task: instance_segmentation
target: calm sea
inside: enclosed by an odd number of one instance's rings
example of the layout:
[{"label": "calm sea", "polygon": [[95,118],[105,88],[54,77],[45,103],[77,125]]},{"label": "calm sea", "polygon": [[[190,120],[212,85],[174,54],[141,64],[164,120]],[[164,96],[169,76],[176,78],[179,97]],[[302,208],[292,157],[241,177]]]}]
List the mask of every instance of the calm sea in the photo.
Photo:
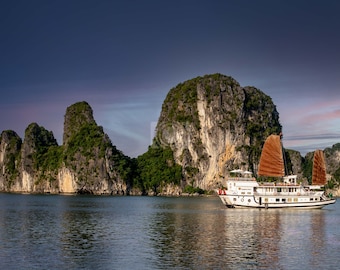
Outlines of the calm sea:
[{"label": "calm sea", "polygon": [[226,209],[217,197],[184,197],[179,198],[157,197],[112,197],[0,194],[0,269],[340,269],[340,202],[320,210],[270,210]]}]

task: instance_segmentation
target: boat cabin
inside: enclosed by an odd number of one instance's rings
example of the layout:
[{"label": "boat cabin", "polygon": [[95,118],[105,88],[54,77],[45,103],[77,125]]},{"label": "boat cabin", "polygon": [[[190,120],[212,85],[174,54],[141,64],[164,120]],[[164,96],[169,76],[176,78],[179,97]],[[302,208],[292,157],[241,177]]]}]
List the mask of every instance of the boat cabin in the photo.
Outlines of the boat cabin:
[{"label": "boat cabin", "polygon": [[296,185],[297,183],[297,175],[287,175],[289,176],[285,176],[283,177],[283,181],[285,184]]}]

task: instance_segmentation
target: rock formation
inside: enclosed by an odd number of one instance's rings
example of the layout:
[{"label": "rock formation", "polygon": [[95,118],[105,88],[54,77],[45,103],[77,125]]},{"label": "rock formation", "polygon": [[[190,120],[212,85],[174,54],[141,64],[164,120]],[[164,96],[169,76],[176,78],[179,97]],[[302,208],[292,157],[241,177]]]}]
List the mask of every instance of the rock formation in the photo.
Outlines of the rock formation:
[{"label": "rock formation", "polygon": [[20,153],[22,142],[21,138],[15,132],[10,130],[6,130],[1,133],[0,150],[0,166],[1,170],[0,175],[0,191],[10,191],[13,185],[19,181],[20,177]]},{"label": "rock formation", "polygon": [[186,183],[205,189],[211,189],[221,184],[221,179],[226,175],[227,171],[238,168],[256,172],[262,144],[267,136],[272,133],[277,133],[281,131],[278,112],[270,97],[254,87],[242,87],[233,78],[219,74],[215,74],[196,78],[180,84],[170,90],[163,104],[161,114],[156,129],[156,142],[164,146],[169,146],[173,150],[176,162],[182,166]]},{"label": "rock formation", "polygon": [[67,108],[65,116],[64,128],[63,145],[59,147],[52,133],[34,123],[30,124],[26,129],[23,144],[17,134],[12,131],[5,131],[1,133],[0,152],[0,165],[1,169],[0,182],[0,190],[9,192],[70,193],[113,194],[126,194],[130,192],[132,180],[125,173],[125,178],[121,176],[125,168],[129,166],[129,158],[125,156],[113,146],[109,138],[103,131],[102,127],[98,126],[93,118],[92,108],[85,102],[79,102]]},{"label": "rock formation", "polygon": [[[87,102],[79,102],[67,107],[64,119],[63,145],[59,146],[51,132],[35,123],[30,124],[26,129],[23,141],[14,131],[6,130],[1,133],[0,144],[0,191],[10,192],[47,193],[65,193],[177,195],[182,193],[187,188],[196,192],[213,189],[220,186],[230,170],[239,169],[252,171],[256,175],[261,149],[267,136],[281,131],[278,112],[270,97],[254,87],[242,87],[232,78],[218,73],[195,78],[179,84],[170,90],[164,101],[159,119],[153,144],[147,152],[135,159],[127,157],[113,145],[101,126],[96,125],[92,109]],[[287,173],[297,174],[308,182],[311,178],[311,168],[312,152],[302,158],[299,152],[286,149]],[[336,189],[340,178],[340,143],[324,150],[330,184]]]}]

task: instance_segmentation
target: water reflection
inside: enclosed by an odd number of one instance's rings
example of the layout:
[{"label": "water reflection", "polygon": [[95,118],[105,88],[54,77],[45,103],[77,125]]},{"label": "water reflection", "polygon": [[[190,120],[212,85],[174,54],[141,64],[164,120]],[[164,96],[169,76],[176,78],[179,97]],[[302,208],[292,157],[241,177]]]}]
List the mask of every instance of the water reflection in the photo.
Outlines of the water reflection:
[{"label": "water reflection", "polygon": [[63,246],[62,250],[64,258],[72,258],[72,263],[76,264],[79,259],[80,261],[81,266],[85,260],[86,261],[89,254],[94,248],[95,242],[94,238],[96,230],[96,221],[91,219],[91,214],[85,211],[78,211],[76,212],[68,211],[63,214],[62,226],[63,230],[61,235],[61,239]]},{"label": "water reflection", "polygon": [[[51,268],[50,261],[46,260],[46,257],[59,257],[59,248],[54,245],[55,241],[55,235],[59,233],[58,221],[58,217],[54,211],[48,211],[54,207],[53,197],[48,197],[20,195],[7,195],[6,201],[2,201],[2,208],[0,212],[1,219],[0,226],[0,262],[6,262],[4,269],[9,269],[14,268],[18,269],[37,268],[43,264],[46,268]],[[58,265],[53,261],[53,267]]]},{"label": "water reflection", "polygon": [[[325,252],[324,254],[325,249],[327,249],[326,241],[325,226],[325,212],[323,211],[317,211],[313,213],[312,213],[310,225],[311,227],[310,232],[311,230],[311,237],[310,235],[311,242],[309,246],[310,249],[309,254],[311,254],[310,261],[311,259],[311,266],[315,267],[319,265],[321,256],[322,257],[324,257]],[[327,261],[327,258],[323,258],[322,260]]]},{"label": "water reflection", "polygon": [[277,268],[278,262],[278,242],[280,239],[280,215],[276,212],[271,212],[254,209],[236,209],[231,211],[226,211],[225,220],[225,228],[224,233],[226,241],[225,242],[225,247],[228,252],[227,256],[235,263],[235,267],[245,267],[250,268],[260,266],[265,267],[269,266]]},{"label": "water reflection", "polygon": [[[63,208],[61,222],[60,221],[62,229],[60,236],[60,242],[62,254],[63,265],[67,265],[69,269],[91,268],[102,269],[107,269],[111,267],[110,256],[110,240],[112,240],[111,229],[111,224],[107,221],[109,211],[107,211],[107,205],[101,200],[97,200],[92,197],[82,197],[76,198],[72,197],[63,201],[62,208]],[[100,263],[99,265],[96,256],[100,257]]]},{"label": "water reflection", "polygon": [[168,211],[162,211],[155,214],[149,230],[152,235],[151,239],[159,260],[158,269],[165,269],[174,267],[188,269],[206,268],[211,269],[292,269],[303,269],[301,259],[309,260],[308,265],[315,267],[321,265],[326,256],[323,248],[325,248],[324,219],[325,212],[319,210],[301,211],[244,209],[240,210],[234,209],[212,209],[212,204],[201,205],[199,210],[194,208],[187,212],[186,205],[177,204],[164,207]]},{"label": "water reflection", "polygon": [[216,258],[223,258],[224,251],[222,241],[217,240],[221,237],[221,232],[223,229],[223,212],[212,203],[201,204],[198,200],[192,199],[189,204],[187,200],[180,200],[176,203],[171,200],[161,205],[162,211],[158,211],[153,215],[149,230],[154,249],[158,258],[157,269],[167,269],[172,267],[186,269],[198,269],[205,265],[205,268],[214,267],[223,268],[223,260],[218,261]]},{"label": "water reflection", "polygon": [[217,198],[175,198],[143,197],[29,196],[0,195],[1,206],[0,211],[0,269],[35,269],[198,269],[337,269],[337,260],[340,249],[340,208],[335,205],[333,210],[276,210],[226,209]]}]

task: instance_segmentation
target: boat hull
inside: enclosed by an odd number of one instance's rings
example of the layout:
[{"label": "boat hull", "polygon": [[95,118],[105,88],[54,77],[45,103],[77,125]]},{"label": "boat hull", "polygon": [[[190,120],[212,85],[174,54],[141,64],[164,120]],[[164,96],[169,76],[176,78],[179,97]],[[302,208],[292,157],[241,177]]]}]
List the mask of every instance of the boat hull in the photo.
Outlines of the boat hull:
[{"label": "boat hull", "polygon": [[[257,208],[268,209],[272,208],[277,209],[283,208],[288,209],[288,208],[305,209],[320,209],[328,205],[336,203],[336,199],[327,199],[319,201],[310,201],[290,202],[266,203],[262,203],[265,198],[263,197],[259,198],[253,197],[255,196],[243,197],[239,198],[239,200],[232,200],[236,196],[223,195],[219,195],[219,197],[223,203],[229,208]],[[308,197],[304,198],[308,200]]]}]

